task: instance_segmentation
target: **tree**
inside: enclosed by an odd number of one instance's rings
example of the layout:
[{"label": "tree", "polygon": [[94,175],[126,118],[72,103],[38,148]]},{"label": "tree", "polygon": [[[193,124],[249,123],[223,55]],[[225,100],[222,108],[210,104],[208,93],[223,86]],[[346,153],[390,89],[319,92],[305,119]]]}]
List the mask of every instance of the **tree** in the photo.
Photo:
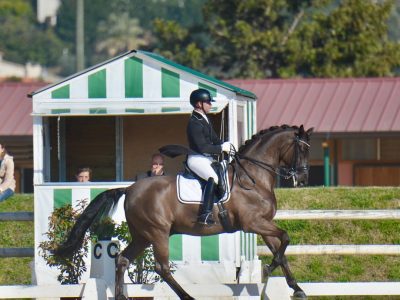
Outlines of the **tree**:
[{"label": "tree", "polygon": [[119,14],[111,13],[106,21],[99,22],[98,31],[101,38],[97,43],[96,51],[101,52],[105,51],[109,57],[115,56],[116,54],[133,49],[137,49],[144,45],[148,45],[148,41],[144,36],[144,32],[138,23],[138,19],[130,18],[128,12],[124,12]]},{"label": "tree", "polygon": [[154,20],[154,31],[158,37],[157,46],[154,51],[169,59],[176,61],[184,65],[197,69],[202,69],[204,61],[203,58],[202,51],[199,47],[196,41],[196,29],[192,28],[189,30],[182,27],[175,21],[167,21],[159,19]]},{"label": "tree", "polygon": [[[305,0],[301,1],[279,0],[226,1],[210,0],[205,7],[205,15],[212,39],[212,44],[207,54],[209,63],[220,77],[229,78],[235,77],[252,78],[279,77],[279,70],[284,62],[286,49],[288,40],[293,39],[292,34],[297,28],[298,24],[302,21],[313,6],[312,1]],[[322,5],[325,1],[317,1]]]},{"label": "tree", "polygon": [[353,77],[390,76],[394,75],[395,69],[400,66],[400,43],[390,41],[388,35],[388,20],[393,7],[393,1],[386,1],[344,0],[328,14],[321,12],[314,14],[310,22],[305,22],[295,34],[296,38],[289,43],[287,51],[288,55],[287,66],[280,69],[279,76],[288,77],[299,75],[311,77]]},{"label": "tree", "polygon": [[205,27],[182,28],[177,24],[160,21],[155,22],[155,31],[159,47],[155,50],[170,58],[220,78],[250,78],[287,77],[382,76],[390,76],[394,74],[399,65],[399,44],[388,39],[388,19],[393,6],[393,0],[376,1],[372,0],[304,0],[300,1],[280,0],[251,0],[247,1],[233,0],[227,1],[209,0],[204,7]]}]

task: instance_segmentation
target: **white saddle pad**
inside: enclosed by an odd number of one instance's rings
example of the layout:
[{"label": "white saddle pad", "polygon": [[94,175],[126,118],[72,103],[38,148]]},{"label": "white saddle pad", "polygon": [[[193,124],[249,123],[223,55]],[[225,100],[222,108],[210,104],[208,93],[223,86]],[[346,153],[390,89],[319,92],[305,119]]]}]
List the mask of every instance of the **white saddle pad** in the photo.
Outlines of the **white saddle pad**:
[{"label": "white saddle pad", "polygon": [[[200,183],[197,179],[190,179],[178,174],[177,177],[177,196],[180,202],[188,204],[199,204],[202,200],[202,189]],[[224,171],[224,178],[226,185],[225,193],[221,200],[223,202],[227,202],[230,197],[230,188],[228,174],[226,166],[226,161],[224,161],[220,164],[222,164]]]}]

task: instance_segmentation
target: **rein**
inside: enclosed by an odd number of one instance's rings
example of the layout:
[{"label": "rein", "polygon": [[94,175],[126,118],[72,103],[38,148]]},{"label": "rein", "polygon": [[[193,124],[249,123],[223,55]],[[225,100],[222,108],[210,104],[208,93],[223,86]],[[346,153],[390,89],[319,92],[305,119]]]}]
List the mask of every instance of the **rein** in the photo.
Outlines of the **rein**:
[{"label": "rein", "polygon": [[[242,159],[246,160],[250,162],[260,168],[273,173],[286,180],[294,177],[297,171],[304,171],[308,170],[308,166],[303,166],[297,167],[298,154],[299,148],[299,144],[302,143],[309,147],[311,145],[300,139],[296,136],[294,140],[294,147],[295,153],[293,157],[291,167],[289,168],[278,168],[286,171],[283,173],[278,170],[271,165],[244,155],[240,154],[232,144],[231,146],[231,150],[230,154],[229,154],[232,158],[237,164],[243,171],[253,184],[252,189],[256,184],[254,179],[248,172],[245,168],[240,161]],[[232,165],[234,172],[234,177],[238,176],[237,177],[239,186],[246,190],[251,190],[251,188],[246,188],[243,184],[240,176],[235,175],[237,174],[235,167]]]}]

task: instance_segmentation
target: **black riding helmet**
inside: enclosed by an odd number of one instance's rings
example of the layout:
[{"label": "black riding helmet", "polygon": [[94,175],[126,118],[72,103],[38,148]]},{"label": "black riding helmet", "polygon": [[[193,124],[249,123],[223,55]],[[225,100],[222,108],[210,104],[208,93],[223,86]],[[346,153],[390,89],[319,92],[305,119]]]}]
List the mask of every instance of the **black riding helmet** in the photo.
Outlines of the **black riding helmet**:
[{"label": "black riding helmet", "polygon": [[205,89],[200,88],[200,89],[195,90],[191,93],[190,98],[190,103],[194,108],[198,101],[203,102],[215,102],[215,100],[213,100],[211,95],[209,91]]}]

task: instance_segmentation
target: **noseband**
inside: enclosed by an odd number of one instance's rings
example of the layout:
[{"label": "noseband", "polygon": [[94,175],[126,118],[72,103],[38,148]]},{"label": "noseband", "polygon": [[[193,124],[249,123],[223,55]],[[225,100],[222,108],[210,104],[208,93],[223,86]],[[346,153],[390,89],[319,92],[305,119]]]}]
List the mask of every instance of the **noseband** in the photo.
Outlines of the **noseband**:
[{"label": "noseband", "polygon": [[[297,162],[299,157],[300,145],[301,143],[305,145],[310,149],[310,144],[296,136],[293,142],[294,149],[294,153],[291,164],[290,168],[281,168],[283,167],[277,169],[271,165],[263,162],[238,153],[234,147],[233,148],[230,155],[237,164],[239,168],[243,170],[246,175],[250,180],[254,186],[256,182],[243,166],[240,161],[240,159],[244,159],[261,168],[269,172],[271,172],[286,180],[292,178],[296,183],[296,178],[298,174],[307,172],[309,169],[309,165],[298,166]],[[246,190],[250,190],[252,188],[246,188],[242,183],[240,176],[237,176],[239,185]],[[237,172],[233,166],[235,176]]]}]

